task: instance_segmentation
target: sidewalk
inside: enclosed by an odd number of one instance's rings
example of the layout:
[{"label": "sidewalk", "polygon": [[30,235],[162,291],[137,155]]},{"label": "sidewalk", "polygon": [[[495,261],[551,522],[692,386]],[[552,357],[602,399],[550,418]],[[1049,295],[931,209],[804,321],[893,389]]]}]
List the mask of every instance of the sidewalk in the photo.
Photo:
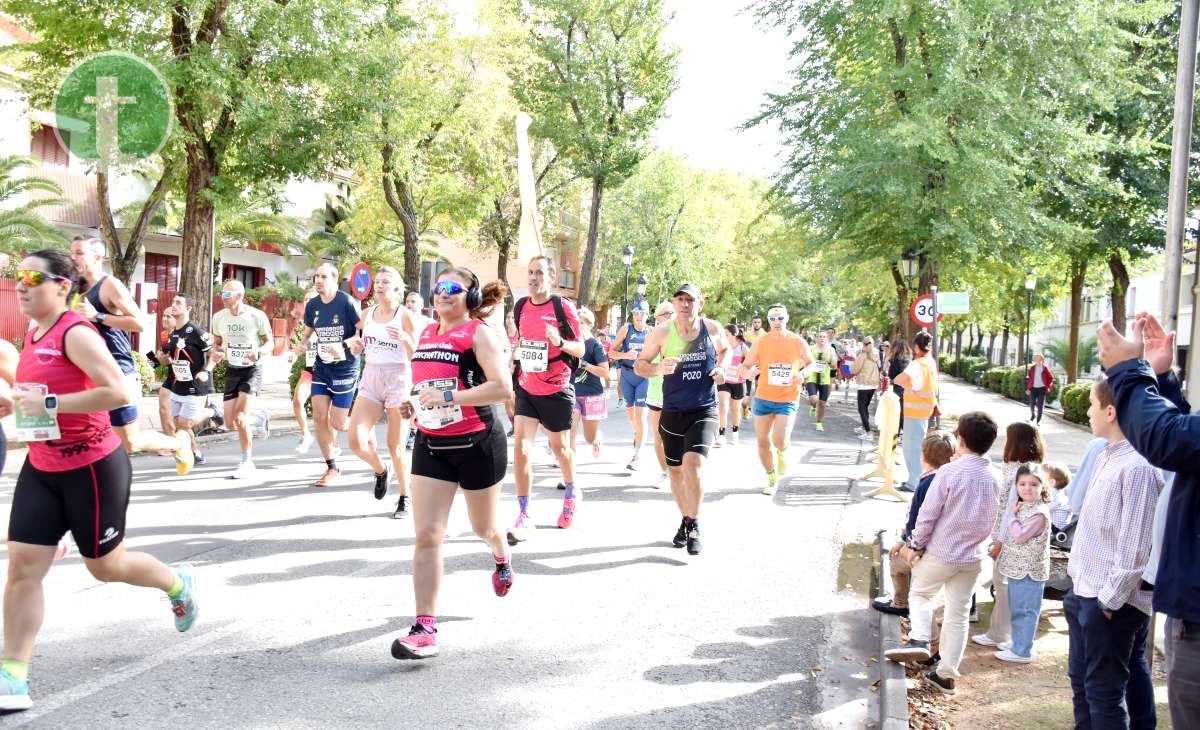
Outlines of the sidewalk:
[{"label": "sidewalk", "polygon": [[[961,379],[941,375],[940,405],[944,419],[957,419],[958,415],[973,410],[981,410],[993,416],[999,425],[999,435],[990,453],[994,461],[999,462],[1003,456],[1005,430],[1010,423],[1028,421],[1029,409],[1025,404],[1009,399],[994,392],[974,386]],[[1060,411],[1053,412],[1046,408],[1040,429],[1047,448],[1047,460],[1065,462],[1073,471],[1077,468],[1088,443],[1093,437],[1088,428],[1064,420]]]}]

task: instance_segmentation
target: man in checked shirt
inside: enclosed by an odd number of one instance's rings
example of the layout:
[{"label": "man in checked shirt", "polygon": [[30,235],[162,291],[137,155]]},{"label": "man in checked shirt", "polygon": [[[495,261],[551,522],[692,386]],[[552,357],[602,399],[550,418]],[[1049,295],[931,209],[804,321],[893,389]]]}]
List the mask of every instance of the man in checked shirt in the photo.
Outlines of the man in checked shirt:
[{"label": "man in checked shirt", "polygon": [[1152,588],[1142,578],[1152,545],[1152,526],[1156,503],[1163,484],[1161,473],[1136,452],[1119,427],[1111,386],[1103,375],[1092,386],[1088,416],[1093,433],[1109,442],[1095,463],[1075,534],[1067,570],[1074,584],[1063,603],[1069,629],[1069,673],[1072,689],[1076,728],[1154,728],[1156,720],[1153,687],[1144,651],[1151,617]]},{"label": "man in checked shirt", "polygon": [[909,639],[898,647],[885,651],[885,657],[894,662],[928,661],[934,597],[945,589],[945,614],[940,637],[940,661],[935,669],[923,674],[924,683],[945,694],[953,694],[966,643],[971,600],[981,569],[985,542],[989,539],[999,508],[1000,474],[990,463],[986,455],[997,437],[997,424],[988,414],[976,411],[962,414],[956,430],[957,455],[950,463],[940,468],[930,485],[908,543],[900,552],[913,565],[909,599],[911,627]]}]

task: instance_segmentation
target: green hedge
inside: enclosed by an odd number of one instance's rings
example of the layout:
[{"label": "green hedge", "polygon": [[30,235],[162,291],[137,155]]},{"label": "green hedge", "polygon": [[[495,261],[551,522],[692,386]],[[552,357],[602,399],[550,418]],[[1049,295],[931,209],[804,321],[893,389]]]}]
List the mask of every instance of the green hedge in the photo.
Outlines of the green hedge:
[{"label": "green hedge", "polygon": [[1087,411],[1089,407],[1090,383],[1077,381],[1065,387],[1061,394],[1064,415],[1067,420],[1077,423],[1087,425],[1088,423]]},{"label": "green hedge", "polygon": [[954,357],[953,353],[940,355],[938,359],[938,366],[940,372],[973,381],[974,375],[977,370],[987,370],[990,366],[984,357],[962,357],[960,361]]},{"label": "green hedge", "polygon": [[[995,367],[987,368],[985,363],[983,370],[982,387],[1023,403],[1028,403],[1029,399],[1025,391],[1027,370],[1024,366],[1010,367]],[[1057,379],[1046,396],[1047,403],[1053,402],[1059,396]]]}]

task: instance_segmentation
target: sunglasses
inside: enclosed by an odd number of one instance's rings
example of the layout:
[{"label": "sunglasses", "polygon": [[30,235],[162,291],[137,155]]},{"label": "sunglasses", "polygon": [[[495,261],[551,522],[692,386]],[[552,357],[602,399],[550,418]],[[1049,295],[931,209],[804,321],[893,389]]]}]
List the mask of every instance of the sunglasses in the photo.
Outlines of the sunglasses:
[{"label": "sunglasses", "polygon": [[780,316],[776,317],[768,317],[768,320],[773,322],[776,321],[786,321],[787,318],[783,316]]},{"label": "sunglasses", "polygon": [[432,292],[436,295],[454,296],[466,292],[466,288],[458,282],[450,280],[444,280],[439,282],[434,287]]},{"label": "sunglasses", "polygon": [[48,280],[59,281],[70,281],[70,278],[36,270],[18,270],[16,273],[16,280],[27,287],[36,287]]},{"label": "sunglasses", "polygon": [[229,291],[220,291],[220,295],[222,299],[228,299],[232,298],[235,294],[235,292]]}]

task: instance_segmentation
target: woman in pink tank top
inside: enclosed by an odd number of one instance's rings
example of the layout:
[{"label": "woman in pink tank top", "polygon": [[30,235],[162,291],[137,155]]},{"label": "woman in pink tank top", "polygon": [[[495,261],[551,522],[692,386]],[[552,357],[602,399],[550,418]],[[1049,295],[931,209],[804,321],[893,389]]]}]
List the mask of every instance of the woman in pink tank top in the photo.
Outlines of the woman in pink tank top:
[{"label": "woman in pink tank top", "polygon": [[16,481],[9,522],[8,584],[4,608],[5,640],[0,678],[0,710],[28,709],[32,705],[28,692],[28,665],[44,608],[43,579],[51,567],[59,540],[70,531],[87,568],[98,580],[158,588],[168,594],[178,631],[189,629],[198,611],[189,568],[176,572],[148,554],[125,551],[123,544],[131,480],[130,460],[110,425],[108,411],[127,405],[125,378],[94,326],[66,306],[75,289],[75,267],[66,253],[46,249],[29,255],[19,265],[16,287],[20,309],[35,325],[26,334],[16,371],[16,385],[11,397],[0,396],[0,417],[16,413],[18,435],[28,442],[29,453]]},{"label": "woman in pink tank top", "polygon": [[493,407],[513,396],[503,341],[483,322],[504,298],[505,286],[495,281],[482,288],[477,277],[467,269],[456,267],[442,271],[432,293],[439,321],[424,328],[412,358],[412,394],[400,412],[403,417],[417,416],[419,429],[411,459],[414,529],[416,538],[412,564],[417,618],[408,635],[394,640],[391,654],[398,659],[424,659],[438,655],[435,611],[442,573],[441,545],[455,494],[462,488],[473,530],[489,545],[495,563],[491,583],[497,597],[506,595],[514,581],[503,531],[497,528],[496,513],[501,483],[507,470],[507,441]]}]

